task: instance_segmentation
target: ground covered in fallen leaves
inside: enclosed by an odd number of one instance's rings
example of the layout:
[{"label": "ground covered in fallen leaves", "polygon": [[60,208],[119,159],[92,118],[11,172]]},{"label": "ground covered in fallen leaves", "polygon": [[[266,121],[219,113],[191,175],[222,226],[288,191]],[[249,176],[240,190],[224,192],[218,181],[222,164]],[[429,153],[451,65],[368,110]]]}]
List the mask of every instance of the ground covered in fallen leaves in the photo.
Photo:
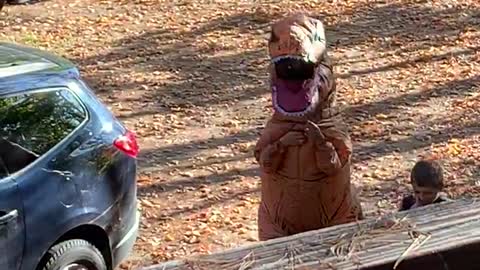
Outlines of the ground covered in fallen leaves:
[{"label": "ground covered in fallen leaves", "polygon": [[480,189],[480,156],[479,152],[480,114],[480,2],[475,0],[444,0],[440,1],[402,0],[257,1],[249,0],[49,0],[26,6],[7,6],[0,14],[0,38],[50,50],[74,61],[101,98],[127,125],[138,133],[143,153],[139,159],[139,198],[143,216],[140,235],[134,253],[122,268],[127,269],[197,253],[206,253],[257,240],[256,223],[259,183],[257,167],[252,156],[252,147],[271,111],[266,70],[267,62],[265,45],[270,22],[289,12],[305,10],[325,22],[338,76],[339,100],[351,128],[354,145],[353,180],[361,189],[362,202],[370,215],[392,210],[402,194],[408,191],[408,170],[420,156],[434,156],[442,160],[446,170],[447,191],[452,196],[475,196]]}]

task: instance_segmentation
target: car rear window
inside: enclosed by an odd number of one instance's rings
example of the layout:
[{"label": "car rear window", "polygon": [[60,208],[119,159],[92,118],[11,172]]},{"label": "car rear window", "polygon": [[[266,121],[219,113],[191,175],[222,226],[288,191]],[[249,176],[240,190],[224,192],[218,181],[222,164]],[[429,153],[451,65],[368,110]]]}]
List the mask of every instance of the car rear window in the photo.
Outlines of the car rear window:
[{"label": "car rear window", "polygon": [[46,153],[80,126],[87,117],[87,113],[82,105],[70,90],[63,89],[55,90],[30,92],[17,95],[0,97],[0,174],[2,174],[2,167],[7,174],[11,174],[21,169],[29,164],[42,155]]}]

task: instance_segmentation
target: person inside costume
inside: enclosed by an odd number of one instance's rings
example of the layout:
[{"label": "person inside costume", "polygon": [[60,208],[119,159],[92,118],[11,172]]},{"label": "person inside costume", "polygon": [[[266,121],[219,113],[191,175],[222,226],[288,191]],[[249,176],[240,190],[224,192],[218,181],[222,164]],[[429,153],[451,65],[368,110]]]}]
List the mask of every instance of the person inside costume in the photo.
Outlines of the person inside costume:
[{"label": "person inside costume", "polygon": [[274,112],[271,118],[267,123],[256,145],[254,155],[261,168],[261,202],[258,215],[259,239],[265,240],[354,221],[364,218],[359,201],[352,191],[350,179],[350,166],[352,150],[352,144],[345,125],[335,106],[336,85],[331,63],[327,56],[325,34],[323,24],[318,20],[302,14],[297,14],[285,18],[273,24],[268,45],[271,63],[269,72]]}]

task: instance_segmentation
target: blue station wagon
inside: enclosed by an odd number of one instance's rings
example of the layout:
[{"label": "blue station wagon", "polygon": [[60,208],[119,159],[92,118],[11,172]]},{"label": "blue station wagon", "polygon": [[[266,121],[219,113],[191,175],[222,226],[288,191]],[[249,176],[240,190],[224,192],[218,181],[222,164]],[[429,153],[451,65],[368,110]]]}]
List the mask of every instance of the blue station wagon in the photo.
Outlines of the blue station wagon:
[{"label": "blue station wagon", "polygon": [[69,61],[40,50],[7,43],[0,44],[0,270],[112,270],[129,254],[136,240],[139,221],[136,193],[136,158],[139,148],[134,134],[118,121],[108,109],[100,102],[82,79],[76,67]]}]

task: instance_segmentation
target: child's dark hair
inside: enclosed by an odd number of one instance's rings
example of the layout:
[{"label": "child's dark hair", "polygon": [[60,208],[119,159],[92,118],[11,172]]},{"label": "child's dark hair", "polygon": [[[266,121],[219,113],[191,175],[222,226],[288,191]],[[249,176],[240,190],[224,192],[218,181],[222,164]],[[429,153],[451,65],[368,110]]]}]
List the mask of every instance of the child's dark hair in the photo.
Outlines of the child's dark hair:
[{"label": "child's dark hair", "polygon": [[416,163],[412,169],[410,178],[412,184],[414,183],[420,187],[430,187],[435,188],[440,190],[443,189],[443,169],[439,162],[432,160],[421,160]]}]

